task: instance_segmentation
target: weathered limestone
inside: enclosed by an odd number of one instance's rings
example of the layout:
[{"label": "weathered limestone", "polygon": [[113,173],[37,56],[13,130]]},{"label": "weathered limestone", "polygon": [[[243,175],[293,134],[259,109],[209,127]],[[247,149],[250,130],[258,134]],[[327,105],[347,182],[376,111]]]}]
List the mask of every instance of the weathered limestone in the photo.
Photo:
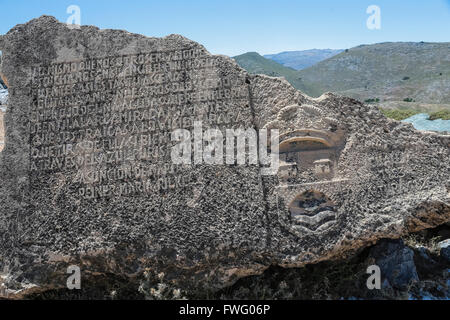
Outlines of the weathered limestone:
[{"label": "weathered limestone", "polygon": [[[418,132],[410,125],[386,119],[378,110],[351,99],[328,94],[316,99],[308,98],[281,79],[249,75],[228,57],[211,55],[201,45],[177,35],[160,38],[151,38],[116,30],[101,30],[91,26],[72,29],[50,17],[45,16],[17,26],[0,38],[0,48],[3,52],[2,72],[7,78],[10,91],[6,117],[6,145],[1,157],[0,269],[10,293],[20,297],[30,292],[65,287],[67,265],[80,265],[84,278],[105,272],[133,277],[141,274],[145,268],[164,273],[181,287],[194,288],[205,286],[219,288],[247,275],[260,273],[271,264],[292,267],[339,257],[382,238],[396,238],[405,233],[435,226],[450,220],[450,136]],[[178,128],[192,129],[194,120],[202,120],[203,128],[279,129],[280,168],[276,176],[263,176],[256,165],[173,165],[171,159],[171,132]]]}]

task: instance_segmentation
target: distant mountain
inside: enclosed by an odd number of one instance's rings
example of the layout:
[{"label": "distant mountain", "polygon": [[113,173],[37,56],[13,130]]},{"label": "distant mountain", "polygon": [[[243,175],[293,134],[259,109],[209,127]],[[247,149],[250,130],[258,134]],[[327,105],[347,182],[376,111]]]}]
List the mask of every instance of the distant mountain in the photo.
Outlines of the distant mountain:
[{"label": "distant mountain", "polygon": [[323,61],[311,67],[298,72],[299,76],[308,89],[307,94],[317,96],[325,92],[330,91],[356,98],[360,100],[373,99],[377,98],[381,101],[405,101],[427,103],[450,103],[450,43],[400,43],[383,43],[371,45],[362,45],[345,51],[333,57]]},{"label": "distant mountain", "polygon": [[296,70],[301,70],[309,67],[314,65],[319,62],[325,60],[334,56],[344,51],[340,49],[310,49],[312,50],[282,52],[277,54],[264,55],[265,58],[270,59],[278,63]]},{"label": "distant mountain", "polygon": [[346,50],[334,56],[303,70],[297,71],[279,64],[272,60],[267,59],[255,53],[241,55],[235,59],[242,67],[253,73],[261,73],[274,76],[283,76],[296,88],[313,97],[317,97],[326,92],[332,92],[369,102],[373,101],[384,108],[411,109],[422,111],[435,111],[441,109],[450,109],[450,43],[399,43],[383,43],[371,45],[363,45]]},{"label": "distant mountain", "polygon": [[249,73],[256,74],[264,74],[269,76],[278,77],[283,77],[292,84],[295,88],[303,88],[301,81],[299,79],[298,71],[288,67],[286,67],[274,61],[267,59],[255,52],[250,52],[234,57],[233,58],[242,68],[246,69]]}]

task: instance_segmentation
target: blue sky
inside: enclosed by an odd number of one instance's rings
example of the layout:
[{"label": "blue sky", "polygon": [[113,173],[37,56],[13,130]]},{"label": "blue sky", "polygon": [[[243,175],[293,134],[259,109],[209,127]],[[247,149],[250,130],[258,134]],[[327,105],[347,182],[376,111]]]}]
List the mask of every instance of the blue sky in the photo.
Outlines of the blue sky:
[{"label": "blue sky", "polygon": [[[357,45],[389,41],[409,41],[450,42],[450,0],[327,0],[192,0],[35,0],[0,0],[0,34],[6,33],[13,26],[44,14],[52,15],[65,23],[69,16],[66,12],[68,5],[78,5],[81,10],[81,25],[94,25],[104,28],[122,29],[151,36],[163,36],[174,33],[178,33],[201,43],[212,53],[232,56],[250,51],[256,51],[262,54],[317,48],[349,48]],[[366,26],[366,21],[369,16],[366,12],[368,5],[378,5],[381,10],[381,30],[369,30]]]}]

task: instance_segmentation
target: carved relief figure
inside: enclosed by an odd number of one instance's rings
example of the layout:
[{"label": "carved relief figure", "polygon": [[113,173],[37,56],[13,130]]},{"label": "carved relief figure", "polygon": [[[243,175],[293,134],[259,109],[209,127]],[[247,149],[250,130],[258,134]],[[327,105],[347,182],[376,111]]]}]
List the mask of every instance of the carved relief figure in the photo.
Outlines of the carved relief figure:
[{"label": "carved relief figure", "polygon": [[280,165],[278,175],[278,183],[277,194],[282,200],[283,205],[279,210],[280,217],[291,231],[299,235],[314,232],[320,232],[328,229],[336,222],[338,210],[335,204],[330,199],[342,186],[341,182],[346,178],[339,175],[338,169],[340,155],[345,146],[346,140],[346,132],[337,126],[337,121],[329,117],[319,108],[307,105],[291,105],[280,110],[276,120],[268,123],[267,127],[284,128],[279,137],[279,149]]},{"label": "carved relief figure", "polygon": [[336,215],[336,209],[334,204],[324,193],[313,190],[308,190],[298,195],[289,205],[290,218],[294,228],[300,231],[318,231],[326,229],[335,223]]}]

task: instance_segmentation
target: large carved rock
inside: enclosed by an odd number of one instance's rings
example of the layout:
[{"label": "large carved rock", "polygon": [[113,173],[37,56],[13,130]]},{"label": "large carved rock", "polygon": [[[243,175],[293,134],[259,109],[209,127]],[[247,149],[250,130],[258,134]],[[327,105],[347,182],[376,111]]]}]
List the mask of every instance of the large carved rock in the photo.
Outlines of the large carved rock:
[{"label": "large carved rock", "polygon": [[[145,269],[163,273],[181,287],[198,288],[204,286],[220,288],[243,276],[260,273],[272,264],[290,267],[341,257],[381,238],[396,238],[408,232],[435,226],[450,220],[449,190],[450,136],[415,131],[411,125],[387,119],[375,108],[351,99],[328,94],[316,99],[305,96],[282,79],[249,75],[228,57],[210,55],[201,45],[175,34],[161,39],[114,30],[101,30],[90,26],[72,29],[50,17],[44,16],[12,29],[0,39],[0,48],[3,52],[1,71],[8,80],[9,99],[6,117],[6,145],[1,157],[0,269],[9,293],[19,297],[31,292],[65,287],[67,266],[81,266],[83,279],[106,273],[129,277],[139,276]],[[171,160],[171,132],[178,128],[192,129],[195,120],[202,120],[203,129],[211,128],[278,129],[280,166],[276,175],[263,176],[259,165],[174,165]]]}]

